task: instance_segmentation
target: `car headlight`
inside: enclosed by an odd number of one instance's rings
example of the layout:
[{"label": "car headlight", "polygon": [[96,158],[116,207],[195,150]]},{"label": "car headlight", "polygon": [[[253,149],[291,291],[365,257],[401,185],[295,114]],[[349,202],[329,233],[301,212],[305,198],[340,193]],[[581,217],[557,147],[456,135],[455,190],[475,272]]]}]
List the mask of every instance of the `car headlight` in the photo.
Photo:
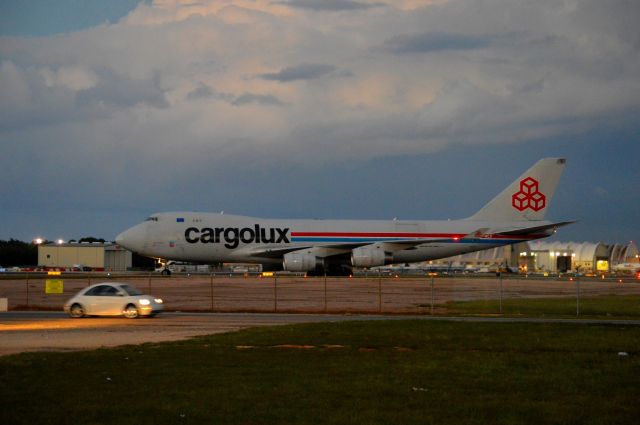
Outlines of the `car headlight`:
[{"label": "car headlight", "polygon": [[139,302],[141,305],[149,305],[150,303],[151,302],[147,299],[140,299]]},{"label": "car headlight", "polygon": [[155,302],[159,304],[162,304],[163,302],[163,300],[158,298],[154,299]]}]

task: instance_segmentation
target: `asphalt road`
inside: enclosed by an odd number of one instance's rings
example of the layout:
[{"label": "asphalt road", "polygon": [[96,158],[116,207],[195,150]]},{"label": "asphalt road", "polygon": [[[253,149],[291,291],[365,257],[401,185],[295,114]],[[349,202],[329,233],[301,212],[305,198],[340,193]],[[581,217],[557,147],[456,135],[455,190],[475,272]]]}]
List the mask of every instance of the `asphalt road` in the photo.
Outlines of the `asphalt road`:
[{"label": "asphalt road", "polygon": [[571,319],[524,319],[516,318],[401,316],[367,315],[278,314],[246,313],[164,313],[156,317],[131,320],[123,318],[93,318],[71,319],[61,312],[19,312],[13,311],[0,313],[0,355],[4,355],[32,351],[72,351],[124,345],[185,339],[195,336],[229,332],[251,327],[280,325],[300,323],[350,321],[357,320],[403,320],[408,319],[462,321],[497,323],[525,322],[532,323],[565,323],[640,326],[640,320],[593,320]]}]

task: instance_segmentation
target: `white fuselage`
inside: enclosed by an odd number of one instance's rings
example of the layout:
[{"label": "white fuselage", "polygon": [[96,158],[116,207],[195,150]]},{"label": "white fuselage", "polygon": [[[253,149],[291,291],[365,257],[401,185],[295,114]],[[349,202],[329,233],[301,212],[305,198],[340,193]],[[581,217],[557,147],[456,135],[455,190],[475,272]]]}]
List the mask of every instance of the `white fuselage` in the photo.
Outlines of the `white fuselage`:
[{"label": "white fuselage", "polygon": [[[440,258],[549,236],[547,232],[533,235],[507,237],[496,235],[468,236],[480,228],[493,228],[497,223],[462,220],[432,221],[376,220],[340,220],[262,219],[243,216],[190,212],[156,213],[146,221],[119,235],[116,242],[142,255],[158,258],[208,263],[219,262],[239,262],[273,264],[282,263],[282,255],[269,255],[284,250],[288,252],[309,247],[322,247],[341,250],[345,247],[378,243],[417,240],[431,240],[435,241],[394,252],[393,263],[414,262]],[[522,228],[522,223],[509,223],[499,222],[500,227]],[[549,222],[536,222],[537,226]]]}]

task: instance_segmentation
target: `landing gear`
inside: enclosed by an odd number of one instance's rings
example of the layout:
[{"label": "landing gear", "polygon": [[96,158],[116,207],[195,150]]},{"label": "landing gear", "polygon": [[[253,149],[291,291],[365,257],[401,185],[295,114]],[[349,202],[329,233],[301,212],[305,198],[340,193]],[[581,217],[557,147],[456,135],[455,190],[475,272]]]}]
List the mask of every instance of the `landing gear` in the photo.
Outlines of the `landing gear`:
[{"label": "landing gear", "polygon": [[324,276],[325,274],[328,276],[352,276],[352,269],[350,265],[344,264],[330,264],[323,267],[320,267],[315,270],[307,272],[307,276]]},{"label": "landing gear", "polygon": [[327,274],[327,275],[334,276],[351,276],[353,272],[352,268],[350,265],[342,264],[336,264],[334,265],[329,265],[326,270]]},{"label": "landing gear", "polygon": [[283,269],[282,263],[278,263],[276,264],[262,264],[261,272],[273,272],[282,271]]}]

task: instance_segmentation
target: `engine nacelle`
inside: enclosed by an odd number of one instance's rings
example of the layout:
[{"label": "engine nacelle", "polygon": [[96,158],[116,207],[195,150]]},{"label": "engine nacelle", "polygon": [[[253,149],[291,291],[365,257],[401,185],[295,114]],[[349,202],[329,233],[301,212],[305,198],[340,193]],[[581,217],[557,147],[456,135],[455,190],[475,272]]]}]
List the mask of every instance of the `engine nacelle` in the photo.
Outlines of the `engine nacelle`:
[{"label": "engine nacelle", "polygon": [[317,257],[313,254],[309,253],[304,253],[292,252],[284,255],[283,260],[283,264],[284,270],[295,272],[307,272],[316,270],[316,268],[324,266],[322,258]]},{"label": "engine nacelle", "polygon": [[354,267],[369,267],[382,266],[393,262],[392,254],[387,252],[380,246],[367,246],[358,248],[352,250],[351,262]]}]

